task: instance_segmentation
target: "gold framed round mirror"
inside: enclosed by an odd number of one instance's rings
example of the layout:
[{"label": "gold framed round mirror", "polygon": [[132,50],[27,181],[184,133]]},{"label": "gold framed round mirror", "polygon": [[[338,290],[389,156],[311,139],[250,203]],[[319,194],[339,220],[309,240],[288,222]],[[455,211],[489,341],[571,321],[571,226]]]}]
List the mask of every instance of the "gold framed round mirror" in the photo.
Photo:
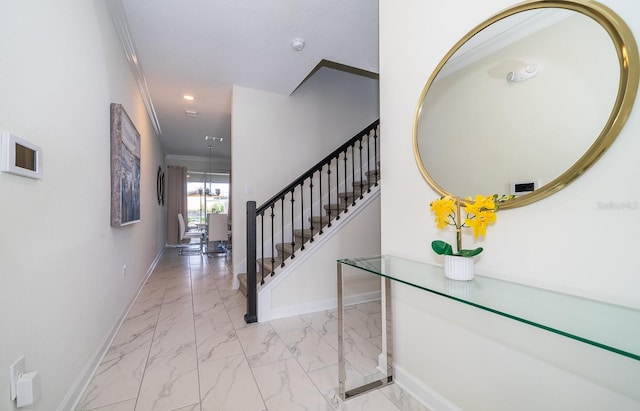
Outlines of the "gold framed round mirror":
[{"label": "gold framed round mirror", "polygon": [[640,70],[637,46],[630,30],[624,21],[606,6],[592,1],[546,1],[534,0],[519,4],[488,19],[469,32],[441,60],[422,91],[414,119],[413,136],[414,152],[419,169],[426,180],[438,194],[464,198],[478,194],[516,195],[500,205],[502,209],[522,206],[544,198],[560,190],[583,173],[610,147],[622,128],[632,108],[637,91]]}]

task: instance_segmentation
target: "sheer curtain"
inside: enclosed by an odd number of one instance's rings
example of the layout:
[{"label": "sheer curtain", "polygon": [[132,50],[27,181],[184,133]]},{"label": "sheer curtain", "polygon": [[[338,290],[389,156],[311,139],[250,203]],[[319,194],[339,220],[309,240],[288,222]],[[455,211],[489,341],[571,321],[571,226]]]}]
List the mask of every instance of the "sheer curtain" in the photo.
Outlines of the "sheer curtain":
[{"label": "sheer curtain", "polygon": [[187,192],[187,168],[178,166],[168,166],[167,205],[167,244],[174,245],[179,243],[178,213],[182,213],[185,219],[187,218],[187,200],[186,196]]}]

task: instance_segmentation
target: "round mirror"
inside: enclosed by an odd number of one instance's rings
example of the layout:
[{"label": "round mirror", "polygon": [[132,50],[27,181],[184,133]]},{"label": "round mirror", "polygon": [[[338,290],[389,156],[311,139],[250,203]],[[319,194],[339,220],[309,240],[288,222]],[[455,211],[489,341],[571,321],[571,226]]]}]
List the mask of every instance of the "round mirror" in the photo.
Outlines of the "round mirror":
[{"label": "round mirror", "polygon": [[580,175],[601,156],[617,136],[629,114],[638,88],[639,64],[637,47],[629,28],[614,12],[596,2],[530,1],[506,10],[479,25],[456,44],[439,64],[423,90],[415,117],[413,137],[416,160],[425,179],[440,194],[464,198],[478,194],[516,195],[500,206],[505,209],[528,204],[555,193]]}]

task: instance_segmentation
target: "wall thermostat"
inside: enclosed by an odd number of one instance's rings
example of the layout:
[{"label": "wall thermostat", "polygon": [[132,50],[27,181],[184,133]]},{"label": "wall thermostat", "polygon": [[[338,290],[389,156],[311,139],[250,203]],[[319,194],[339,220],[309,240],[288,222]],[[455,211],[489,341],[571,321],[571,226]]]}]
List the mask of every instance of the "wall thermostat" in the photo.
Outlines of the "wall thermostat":
[{"label": "wall thermostat", "polygon": [[533,180],[514,182],[510,182],[510,195],[521,195],[529,193],[534,191],[540,187],[541,183],[539,179]]},{"label": "wall thermostat", "polygon": [[31,178],[38,179],[42,177],[41,162],[41,148],[8,132],[1,132],[1,145],[0,149],[1,153],[1,170],[5,172]]}]

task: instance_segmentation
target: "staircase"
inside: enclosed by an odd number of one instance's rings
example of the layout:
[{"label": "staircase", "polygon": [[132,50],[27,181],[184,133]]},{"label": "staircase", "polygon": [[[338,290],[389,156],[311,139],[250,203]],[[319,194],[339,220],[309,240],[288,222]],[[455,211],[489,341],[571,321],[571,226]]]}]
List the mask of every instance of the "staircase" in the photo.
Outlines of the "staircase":
[{"label": "staircase", "polygon": [[327,229],[340,223],[341,217],[369,195],[373,187],[377,186],[380,178],[378,152],[379,121],[375,121],[353,137],[259,207],[252,201],[247,202],[247,273],[238,275],[241,290],[247,297],[247,313],[244,320],[249,323],[257,321],[257,290],[266,286],[298,255],[313,245],[314,241],[324,234]]},{"label": "staircase", "polygon": [[[311,228],[297,228],[293,229],[294,237],[294,242],[281,242],[275,244],[276,255],[268,258],[258,258],[256,262],[258,267],[257,276],[265,279],[256,285],[259,287],[265,285],[275,276],[279,268],[285,267],[288,261],[295,257],[297,250],[304,251],[317,236],[323,234],[325,229],[340,218],[340,214],[348,211],[350,207],[355,206],[358,199],[363,199],[370,191],[372,187],[378,185],[380,178],[379,167],[374,170],[365,172],[366,179],[352,183],[353,191],[338,193],[338,203],[324,204],[325,215],[319,216],[313,216],[308,219]],[[247,297],[247,273],[238,274],[238,279],[240,283],[240,291]]]}]

